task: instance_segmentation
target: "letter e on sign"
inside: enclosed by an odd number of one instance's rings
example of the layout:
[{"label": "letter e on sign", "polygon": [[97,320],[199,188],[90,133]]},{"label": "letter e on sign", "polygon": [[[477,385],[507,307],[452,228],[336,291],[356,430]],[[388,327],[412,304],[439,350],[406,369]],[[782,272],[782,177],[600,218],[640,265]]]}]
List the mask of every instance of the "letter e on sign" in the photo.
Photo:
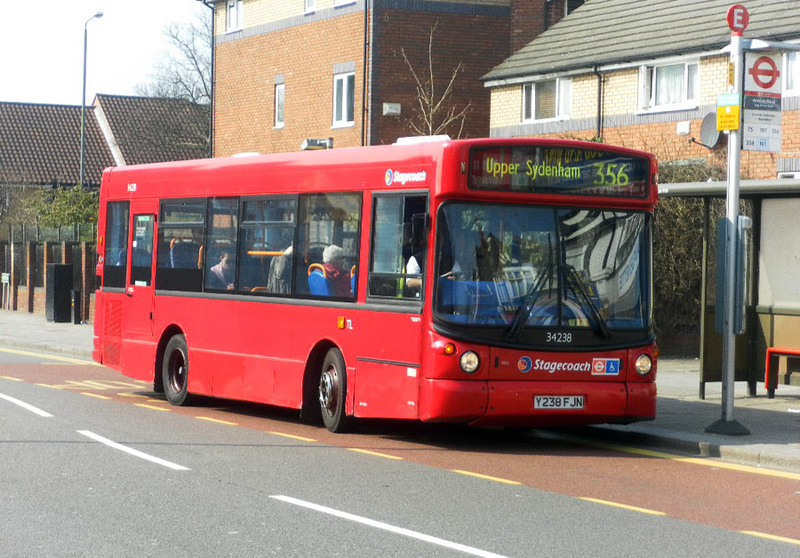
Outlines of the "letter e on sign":
[{"label": "letter e on sign", "polygon": [[727,16],[727,21],[731,30],[736,33],[740,33],[744,31],[748,25],[749,21],[749,14],[746,8],[740,4],[735,4],[728,9]]}]

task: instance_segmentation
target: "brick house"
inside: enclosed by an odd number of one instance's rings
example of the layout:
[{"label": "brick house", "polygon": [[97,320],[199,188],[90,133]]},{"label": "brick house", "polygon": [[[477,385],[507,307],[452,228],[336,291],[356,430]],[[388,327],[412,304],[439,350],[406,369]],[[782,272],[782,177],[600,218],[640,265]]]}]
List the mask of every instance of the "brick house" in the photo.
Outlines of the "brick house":
[{"label": "brick house", "polygon": [[[79,183],[81,107],[9,102],[0,102],[0,272],[10,274],[9,283],[3,285],[2,308],[43,313],[47,263],[71,263],[75,266],[74,287],[83,293],[82,316],[91,317],[91,296],[94,274],[94,244],[72,231],[71,235],[42,230],[25,211],[25,199],[36,190],[43,188],[70,188]],[[104,168],[121,165],[207,157],[209,153],[208,129],[209,107],[172,99],[103,95],[98,94],[85,115],[85,185],[90,188],[98,188]]]},{"label": "brick house", "polygon": [[[728,56],[720,50],[731,43],[726,14],[731,2],[720,0],[677,0],[669,1],[590,0],[492,69],[482,79],[491,93],[491,137],[551,136],[582,139],[601,138],[606,142],[655,152],[662,161],[708,161],[725,169],[727,139],[723,136],[713,150],[690,141],[690,137],[699,140],[702,119],[716,111],[717,95],[728,92]],[[785,52],[780,63],[784,86],[782,104],[782,149],[780,153],[748,151],[742,152],[742,175],[757,180],[800,170],[800,55]],[[751,19],[743,37],[773,41],[800,41],[800,1],[751,0],[747,5]]]},{"label": "brick house", "polygon": [[526,44],[546,25],[551,25],[584,0],[199,0],[214,9],[214,156],[226,156],[241,152],[277,152],[298,150],[305,138],[333,138],[336,147],[394,143],[398,137],[410,135],[408,120],[415,118],[418,107],[414,78],[403,57],[403,51],[421,80],[428,76],[430,40],[434,78],[441,92],[460,64],[450,104],[459,110],[469,105],[463,131],[454,125],[446,131],[453,136],[470,137],[487,136],[489,128],[489,95],[479,78],[508,56],[514,47]]}]

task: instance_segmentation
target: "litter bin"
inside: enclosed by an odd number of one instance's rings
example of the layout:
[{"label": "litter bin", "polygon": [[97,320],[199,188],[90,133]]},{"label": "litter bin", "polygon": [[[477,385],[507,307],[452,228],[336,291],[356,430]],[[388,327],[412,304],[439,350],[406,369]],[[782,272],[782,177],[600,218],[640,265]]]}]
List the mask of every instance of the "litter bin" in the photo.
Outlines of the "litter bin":
[{"label": "litter bin", "polygon": [[45,298],[45,308],[46,320],[56,322],[69,322],[71,311],[71,293],[73,282],[73,268],[71,264],[47,264],[47,274]]},{"label": "litter bin", "polygon": [[82,324],[81,295],[81,290],[71,290],[72,296],[71,298],[72,302],[72,316],[74,324]]}]

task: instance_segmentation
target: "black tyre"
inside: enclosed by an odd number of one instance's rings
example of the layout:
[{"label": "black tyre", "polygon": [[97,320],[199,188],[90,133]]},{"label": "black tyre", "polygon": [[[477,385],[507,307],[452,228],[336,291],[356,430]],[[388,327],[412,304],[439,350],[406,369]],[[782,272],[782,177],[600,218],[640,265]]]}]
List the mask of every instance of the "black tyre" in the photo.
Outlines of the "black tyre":
[{"label": "black tyre", "polygon": [[189,370],[188,349],[184,335],[175,335],[169,341],[165,350],[162,369],[162,377],[165,396],[170,403],[177,406],[189,405],[191,399],[188,392],[188,374]]},{"label": "black tyre", "polygon": [[345,411],[345,401],[347,385],[345,365],[341,352],[337,349],[330,349],[324,359],[321,372],[318,392],[320,406],[323,422],[330,432],[342,432],[346,430],[348,421]]}]

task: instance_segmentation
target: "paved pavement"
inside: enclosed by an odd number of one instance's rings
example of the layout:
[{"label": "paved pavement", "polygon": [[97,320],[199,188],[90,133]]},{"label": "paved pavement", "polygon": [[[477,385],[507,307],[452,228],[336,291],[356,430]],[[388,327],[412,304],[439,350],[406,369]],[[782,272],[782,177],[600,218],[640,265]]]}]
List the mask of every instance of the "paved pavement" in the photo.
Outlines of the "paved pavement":
[{"label": "paved pavement", "polygon": [[[762,383],[756,397],[747,397],[746,382],[736,382],[733,418],[750,431],[750,435],[732,436],[706,433],[704,429],[722,417],[721,383],[706,383],[706,400],[698,399],[700,360],[661,359],[658,371],[658,404],[656,420],[624,426],[591,427],[594,435],[603,434],[613,441],[647,446],[696,455],[709,456],[760,467],[800,472],[800,387],[779,385],[774,399],[768,399]],[[53,352],[90,360],[93,341],[93,328],[91,324],[53,323],[46,320],[43,315],[0,310],[0,347]]]}]

